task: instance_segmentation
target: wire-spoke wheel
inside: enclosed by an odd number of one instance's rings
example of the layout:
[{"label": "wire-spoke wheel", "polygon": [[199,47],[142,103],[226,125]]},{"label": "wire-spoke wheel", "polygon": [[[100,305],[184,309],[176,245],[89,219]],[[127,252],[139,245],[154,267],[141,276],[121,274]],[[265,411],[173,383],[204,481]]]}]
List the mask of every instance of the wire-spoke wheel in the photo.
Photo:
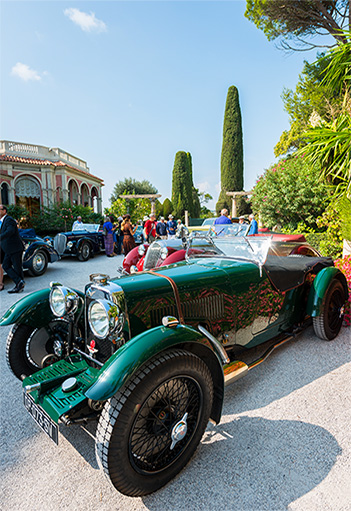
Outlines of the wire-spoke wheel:
[{"label": "wire-spoke wheel", "polygon": [[343,320],[343,308],[345,304],[346,298],[344,287],[339,280],[333,280],[330,284],[326,292],[323,309],[320,315],[313,318],[313,327],[316,335],[322,339],[329,341],[334,339],[339,334]]},{"label": "wire-spoke wheel", "polygon": [[188,462],[200,441],[207,424],[211,411],[213,395],[213,383],[209,369],[203,361],[191,353],[179,349],[161,354],[144,366],[129,382],[126,387],[109,400],[102,411],[97,430],[96,441],[97,454],[100,465],[118,490],[126,495],[135,496],[145,495],[159,489],[175,476]]}]

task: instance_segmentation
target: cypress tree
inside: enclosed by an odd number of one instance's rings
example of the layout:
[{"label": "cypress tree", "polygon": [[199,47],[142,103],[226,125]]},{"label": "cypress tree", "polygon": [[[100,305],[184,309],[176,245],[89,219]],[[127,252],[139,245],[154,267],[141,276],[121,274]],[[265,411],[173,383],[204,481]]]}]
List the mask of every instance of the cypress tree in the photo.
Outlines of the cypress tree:
[{"label": "cypress tree", "polygon": [[189,168],[189,159],[187,153],[183,151],[176,152],[172,178],[172,203],[174,207],[174,216],[184,218],[184,210],[187,210],[192,217],[192,185]]},{"label": "cypress tree", "polygon": [[228,191],[239,191],[243,190],[243,141],[241,112],[240,108],[238,90],[234,85],[228,88],[223,128],[223,139],[221,159],[221,190],[216,207],[218,213],[224,208],[231,209],[231,198],[225,194]]},{"label": "cypress tree", "polygon": [[190,180],[192,188],[192,211],[190,215],[191,217],[195,218],[199,218],[201,213],[201,208],[198,194],[193,182],[192,161],[191,153],[187,152],[188,160],[188,164],[189,168]]},{"label": "cypress tree", "polygon": [[171,199],[166,198],[163,203],[163,217],[164,215],[165,219],[168,219],[168,216],[172,213],[173,209],[173,206],[171,201],[169,200]]}]

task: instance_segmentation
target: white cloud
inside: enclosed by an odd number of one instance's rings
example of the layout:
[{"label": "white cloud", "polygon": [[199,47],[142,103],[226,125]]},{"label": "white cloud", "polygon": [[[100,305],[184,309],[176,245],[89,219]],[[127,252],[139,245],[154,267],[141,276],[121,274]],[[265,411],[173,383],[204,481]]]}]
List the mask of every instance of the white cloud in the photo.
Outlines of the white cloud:
[{"label": "white cloud", "polygon": [[12,67],[11,74],[19,78],[24,81],[39,81],[42,79],[38,72],[30,68],[28,65],[19,62],[14,66]]},{"label": "white cloud", "polygon": [[80,27],[83,31],[88,32],[104,32],[107,30],[107,26],[103,21],[96,18],[95,13],[91,12],[89,14],[80,10],[76,8],[68,8],[64,10],[64,14],[72,21]]}]

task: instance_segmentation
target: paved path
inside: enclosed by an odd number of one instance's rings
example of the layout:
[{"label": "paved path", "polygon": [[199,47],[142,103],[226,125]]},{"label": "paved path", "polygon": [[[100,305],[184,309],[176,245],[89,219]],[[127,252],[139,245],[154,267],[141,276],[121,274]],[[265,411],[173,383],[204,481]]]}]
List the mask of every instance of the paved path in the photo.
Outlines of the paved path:
[{"label": "paved path", "polygon": [[[73,510],[86,511],[139,510],[162,511],[185,509],[189,511],[223,509],[237,511],[285,510],[302,511],[351,511],[351,411],[351,329],[344,329],[336,341],[329,343],[317,339],[310,328],[297,340],[282,347],[271,355],[266,362],[227,389],[222,421],[219,426],[209,425],[197,452],[186,468],[167,486],[151,496],[135,499],[126,497],[115,491],[98,469],[94,453],[94,424],[86,428],[62,428],[58,447],[41,432],[22,405],[21,385],[8,370],[5,360],[5,341],[10,328],[3,326],[0,330],[1,346],[0,356],[1,392],[1,507],[3,511],[50,511]],[[52,279],[83,290],[90,273],[101,271],[113,275],[122,258],[111,258],[101,255],[85,263],[70,259],[65,259],[49,267],[45,275],[38,278],[26,278],[25,294],[47,286]],[[0,295],[0,315],[19,298],[4,291]],[[6,279],[6,289],[12,284]]]}]

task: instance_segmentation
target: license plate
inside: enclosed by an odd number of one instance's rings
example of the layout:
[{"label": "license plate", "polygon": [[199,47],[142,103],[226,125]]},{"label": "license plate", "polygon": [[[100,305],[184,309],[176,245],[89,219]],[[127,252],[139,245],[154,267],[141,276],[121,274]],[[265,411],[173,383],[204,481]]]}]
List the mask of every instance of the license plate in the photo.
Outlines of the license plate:
[{"label": "license plate", "polygon": [[41,429],[58,445],[58,426],[48,415],[42,408],[35,403],[32,397],[28,394],[23,392],[24,405],[27,410]]}]

